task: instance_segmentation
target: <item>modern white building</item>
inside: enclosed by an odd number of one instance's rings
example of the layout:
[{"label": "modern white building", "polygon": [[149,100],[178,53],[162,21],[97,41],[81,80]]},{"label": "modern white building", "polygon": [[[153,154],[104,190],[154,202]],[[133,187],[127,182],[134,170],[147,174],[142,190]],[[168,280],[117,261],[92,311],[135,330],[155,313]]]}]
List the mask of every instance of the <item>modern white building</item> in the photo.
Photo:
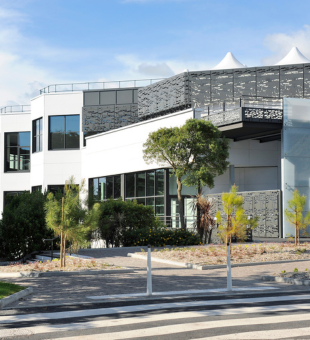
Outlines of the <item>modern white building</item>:
[{"label": "modern white building", "polygon": [[[213,121],[230,141],[230,168],[225,174],[216,178],[214,189],[203,188],[205,194],[213,195],[220,209],[220,193],[230,190],[231,185],[236,184],[244,197],[246,212],[250,215],[260,215],[260,223],[253,236],[261,237],[283,237],[294,232],[282,215],[293,190],[297,189],[308,197],[306,210],[310,210],[310,62],[295,47],[278,65],[259,67],[247,67],[241,63],[230,53],[212,70],[198,71],[186,71],[173,77],[161,80],[53,85],[40,90],[40,95],[32,99],[29,106],[1,108],[0,147],[4,154],[1,159],[0,206],[2,210],[7,195],[14,195],[25,191],[61,189],[68,178],[73,174],[78,184],[84,177],[88,188],[98,200],[121,196],[126,199],[136,199],[140,203],[153,206],[156,213],[174,227],[178,226],[178,210],[175,179],[169,175],[169,167],[160,168],[155,164],[149,165],[144,162],[142,150],[149,133],[161,127],[182,126],[189,117]],[[195,188],[182,187],[186,204],[196,192]],[[185,203],[185,214],[189,226],[192,213]]]}]

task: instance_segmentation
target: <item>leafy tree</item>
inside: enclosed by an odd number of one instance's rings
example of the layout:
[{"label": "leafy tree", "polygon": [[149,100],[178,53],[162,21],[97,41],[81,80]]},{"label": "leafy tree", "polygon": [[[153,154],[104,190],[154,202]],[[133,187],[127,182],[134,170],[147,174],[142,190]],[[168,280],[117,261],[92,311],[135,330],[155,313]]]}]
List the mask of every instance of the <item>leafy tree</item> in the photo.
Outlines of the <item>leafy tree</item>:
[{"label": "leafy tree", "polygon": [[243,241],[246,237],[246,226],[248,226],[252,229],[256,227],[258,223],[258,216],[248,219],[243,208],[243,197],[237,194],[238,187],[234,185],[229,193],[222,193],[222,201],[224,213],[226,217],[224,221],[219,210],[216,215],[217,218],[217,222],[219,225],[219,229],[221,238],[227,243],[231,243],[232,235]]},{"label": "leafy tree", "polygon": [[55,235],[60,237],[60,255],[61,267],[65,267],[66,242],[69,241],[75,249],[87,245],[86,241],[90,238],[91,232],[97,228],[99,215],[99,204],[94,204],[93,209],[87,209],[81,200],[80,195],[84,190],[85,181],[83,180],[80,186],[75,184],[73,175],[65,184],[65,191],[63,197],[59,201],[52,192],[47,195],[47,201],[45,205],[46,215],[46,223],[49,228],[54,231]]},{"label": "leafy tree", "polygon": [[198,193],[201,194],[201,189],[204,184],[211,188],[214,186],[214,177],[223,174],[229,163],[227,163],[229,143],[226,139],[221,137],[221,132],[211,122],[195,119],[189,119],[182,127],[166,128],[161,128],[154,132],[150,133],[148,138],[144,145],[144,159],[148,164],[153,162],[163,166],[170,165],[176,177],[178,198],[181,224],[182,229],[185,229],[184,216],[184,206],[182,196],[182,184],[189,186],[195,185],[198,189]]},{"label": "leafy tree", "polygon": [[295,229],[295,245],[297,245],[297,237],[298,239],[298,244],[300,244],[300,230],[304,230],[310,223],[310,212],[307,213],[305,217],[304,218],[302,213],[306,203],[306,199],[305,195],[300,195],[298,190],[293,191],[293,197],[292,199],[288,201],[288,208],[290,209],[285,209],[285,216],[288,222],[294,225]]},{"label": "leafy tree", "polygon": [[12,196],[8,203],[4,208],[2,215],[2,219],[0,222],[0,249],[1,255],[6,257],[10,260],[15,260],[23,257],[32,252],[46,249],[50,246],[44,243],[43,238],[52,238],[52,232],[46,227],[44,206],[46,199],[45,195],[40,192],[24,192],[21,196]]},{"label": "leafy tree", "polygon": [[104,239],[108,248],[109,245],[117,247],[126,244],[125,235],[125,231],[157,228],[163,225],[154,215],[154,209],[150,206],[145,206],[134,201],[124,201],[120,198],[116,200],[110,199],[101,203],[99,225],[99,233],[102,239]]}]

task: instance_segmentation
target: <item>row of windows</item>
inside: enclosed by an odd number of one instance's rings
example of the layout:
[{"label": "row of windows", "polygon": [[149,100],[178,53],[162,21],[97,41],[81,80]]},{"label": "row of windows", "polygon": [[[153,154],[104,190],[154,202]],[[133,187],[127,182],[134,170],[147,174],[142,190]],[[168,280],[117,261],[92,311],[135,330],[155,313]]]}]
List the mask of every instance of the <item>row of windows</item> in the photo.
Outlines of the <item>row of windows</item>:
[{"label": "row of windows", "polygon": [[[75,149],[79,149],[80,145],[79,139],[80,131],[80,121],[79,115],[70,115],[66,116],[49,116],[49,150]],[[18,171],[30,171],[30,132],[12,132],[8,133],[5,133],[5,172]],[[40,118],[32,122],[32,152],[39,152],[43,150],[43,118]]]}]

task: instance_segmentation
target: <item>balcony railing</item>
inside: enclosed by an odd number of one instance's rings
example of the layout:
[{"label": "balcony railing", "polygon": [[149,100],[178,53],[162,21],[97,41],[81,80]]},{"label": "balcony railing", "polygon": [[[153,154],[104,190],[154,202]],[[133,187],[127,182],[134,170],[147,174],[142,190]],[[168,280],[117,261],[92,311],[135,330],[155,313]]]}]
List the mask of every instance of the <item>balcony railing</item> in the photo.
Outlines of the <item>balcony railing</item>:
[{"label": "balcony railing", "polygon": [[8,106],[0,108],[0,114],[11,113],[22,113],[20,112],[26,113],[30,113],[31,109],[31,105],[16,105],[14,106]]},{"label": "balcony railing", "polygon": [[40,94],[46,93],[63,92],[70,92],[79,91],[92,90],[113,89],[118,88],[141,87],[147,86],[162,80],[166,78],[158,78],[156,79],[152,79],[130,80],[117,81],[97,82],[71,83],[67,84],[55,84],[45,87],[40,90]]}]

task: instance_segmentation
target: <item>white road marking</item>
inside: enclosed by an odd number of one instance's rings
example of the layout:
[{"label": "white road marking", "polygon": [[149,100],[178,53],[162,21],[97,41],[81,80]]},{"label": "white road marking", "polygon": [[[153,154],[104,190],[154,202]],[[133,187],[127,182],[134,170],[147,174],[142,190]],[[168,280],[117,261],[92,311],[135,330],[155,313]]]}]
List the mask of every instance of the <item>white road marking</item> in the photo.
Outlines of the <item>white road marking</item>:
[{"label": "white road marking", "polygon": [[[184,324],[170,325],[156,327],[136,329],[132,330],[108,333],[104,333],[94,336],[98,339],[112,340],[129,339],[139,337],[159,336],[163,335],[174,334],[217,328],[223,329],[228,327],[249,325],[251,326],[300,321],[306,321],[310,320],[309,312],[308,314],[289,315],[281,316],[240,319],[220,320],[216,321],[196,322]],[[286,338],[294,336],[310,335],[310,327],[305,328],[301,328],[261,331],[235,333],[205,338],[205,340],[228,339],[269,339]],[[80,340],[88,338],[90,336],[75,336],[71,337],[61,338],[57,340],[65,339],[69,340],[74,339]],[[103,320],[101,327],[105,327]]]},{"label": "white road marking", "polygon": [[[310,304],[293,304],[295,305],[279,306],[245,307],[241,308],[224,309],[205,311],[179,312],[174,313],[153,315],[145,315],[137,317],[133,317],[118,319],[112,319],[98,320],[87,322],[78,322],[65,324],[49,325],[43,325],[21,328],[16,328],[8,330],[0,330],[0,338],[4,338],[13,335],[6,332],[17,330],[22,335],[48,333],[53,332],[81,330],[105,327],[111,327],[135,324],[141,324],[141,329],[144,323],[153,322],[157,322],[167,320],[175,320],[221,315],[237,315],[255,313],[277,312],[299,310],[310,310]],[[223,327],[247,325],[266,324],[285,322],[289,322],[306,320],[310,320],[310,313],[305,314],[294,314],[279,316],[274,316],[254,318],[223,320],[208,322],[199,322],[195,323],[195,329],[199,329],[196,325],[201,325],[201,329],[218,327]],[[174,333],[179,332],[181,325],[170,325],[169,328],[175,327]]]},{"label": "white road marking", "polygon": [[[176,295],[189,294],[210,293],[214,293],[227,292],[227,288],[220,288],[218,289],[194,290],[176,291],[158,292],[152,293],[152,296],[165,296]],[[144,297],[149,296],[145,293],[134,293],[132,294],[124,294],[110,295],[92,296],[88,296],[87,298],[95,300],[104,299],[121,298],[140,297]],[[264,286],[261,286],[257,287],[247,287],[233,288],[233,291],[237,291],[236,292],[240,291],[244,292],[245,291],[255,291],[268,290],[279,289],[278,287]]]},{"label": "white road marking", "polygon": [[84,310],[80,310],[51,313],[43,313],[20,315],[0,316],[0,323],[14,323],[26,321],[55,320],[59,319],[72,318],[91,316],[99,316],[132,312],[145,312],[160,309],[164,309],[196,307],[215,305],[249,304],[253,303],[268,302],[291,301],[306,300],[310,299],[309,295],[290,295],[286,296],[265,297],[253,298],[246,298],[218,300],[195,301],[167,303],[153,304],[137,305],[118,307],[104,308]]}]

